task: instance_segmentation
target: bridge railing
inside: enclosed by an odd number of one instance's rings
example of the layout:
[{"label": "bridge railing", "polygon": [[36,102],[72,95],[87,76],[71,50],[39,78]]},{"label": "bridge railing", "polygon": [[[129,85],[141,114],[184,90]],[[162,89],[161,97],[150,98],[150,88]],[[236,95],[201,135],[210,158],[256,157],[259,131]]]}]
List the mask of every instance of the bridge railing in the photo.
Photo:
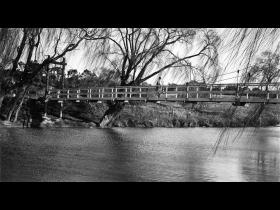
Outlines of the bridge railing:
[{"label": "bridge railing", "polygon": [[49,91],[49,93],[51,100],[141,100],[161,98],[172,99],[192,99],[207,98],[209,99],[231,97],[236,97],[236,96],[249,98],[250,97],[257,97],[270,99],[273,98],[279,98],[280,90],[279,91],[280,83],[274,83],[267,85],[256,83],[250,83],[248,84],[209,84],[205,85],[199,84],[185,85],[156,86],[130,86],[108,87],[96,87],[76,89],[54,89]]}]

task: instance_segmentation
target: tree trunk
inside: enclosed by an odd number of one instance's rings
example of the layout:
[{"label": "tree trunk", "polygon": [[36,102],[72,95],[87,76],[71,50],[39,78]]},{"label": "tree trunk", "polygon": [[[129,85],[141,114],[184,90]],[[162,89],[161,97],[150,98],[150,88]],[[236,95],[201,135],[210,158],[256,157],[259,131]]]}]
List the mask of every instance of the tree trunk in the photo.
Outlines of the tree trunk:
[{"label": "tree trunk", "polygon": [[21,101],[17,108],[15,112],[15,116],[13,120],[13,122],[16,122],[18,117],[19,112],[22,106],[24,100],[24,96],[21,100]]},{"label": "tree trunk", "polygon": [[119,115],[120,113],[123,109],[125,105],[124,102],[116,102],[112,104],[109,104],[109,108],[105,113],[101,119],[99,123],[98,127],[104,128],[107,127],[111,127],[114,121]]},{"label": "tree trunk", "polygon": [[5,95],[0,93],[0,110],[1,112],[2,105]]},{"label": "tree trunk", "polygon": [[19,101],[21,97],[20,97],[23,91],[25,91],[25,87],[23,90],[21,89],[18,90],[16,96],[15,100],[10,110],[9,111],[7,119],[7,121],[11,121],[12,116],[17,106],[17,104]]},{"label": "tree trunk", "polygon": [[19,96],[16,97],[14,102],[10,110],[9,111],[7,119],[7,121],[11,121],[11,118],[14,111],[19,100],[20,98],[18,93],[17,95]]},{"label": "tree trunk", "polygon": [[25,96],[27,92],[28,88],[26,88],[20,102],[20,104],[19,104],[15,113],[15,116],[13,122],[16,122],[18,118],[18,115],[23,103]]}]

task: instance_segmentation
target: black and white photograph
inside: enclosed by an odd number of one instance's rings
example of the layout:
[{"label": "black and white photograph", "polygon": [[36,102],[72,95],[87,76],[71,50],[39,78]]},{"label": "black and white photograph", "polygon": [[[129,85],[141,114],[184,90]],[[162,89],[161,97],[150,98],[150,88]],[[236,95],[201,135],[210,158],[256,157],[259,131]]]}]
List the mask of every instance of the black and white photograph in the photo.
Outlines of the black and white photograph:
[{"label": "black and white photograph", "polygon": [[2,27],[0,31],[0,182],[280,182],[280,28],[240,28],[196,27],[192,28],[150,27],[102,27],[55,27]]}]

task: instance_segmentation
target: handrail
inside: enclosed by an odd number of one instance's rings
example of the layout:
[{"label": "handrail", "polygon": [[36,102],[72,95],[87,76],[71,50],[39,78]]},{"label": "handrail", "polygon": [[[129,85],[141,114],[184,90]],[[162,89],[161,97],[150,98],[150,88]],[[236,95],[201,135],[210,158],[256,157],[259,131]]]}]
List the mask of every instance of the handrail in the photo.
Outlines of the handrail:
[{"label": "handrail", "polygon": [[[52,89],[48,91],[49,99],[52,100],[94,100],[98,99],[103,100],[146,100],[151,98],[165,100],[172,98],[172,100],[192,100],[215,101],[219,100],[222,101],[229,97],[236,98],[246,97],[249,102],[251,96],[261,99],[263,98],[272,99],[279,99],[280,91],[280,83],[260,84],[262,83],[251,83],[241,84],[229,83],[227,84],[201,84],[179,85],[162,85],[158,91],[157,86],[126,86],[104,87],[92,87],[84,88],[66,89],[68,88],[60,89]],[[268,86],[268,91],[262,89],[261,87],[265,87]],[[259,90],[251,90],[255,87],[259,87]],[[37,95],[37,92],[34,94],[27,93],[31,96]],[[233,89],[227,89],[227,87],[233,87]]]},{"label": "handrail", "polygon": [[[56,89],[52,89],[48,91],[54,91],[58,90],[65,91],[70,90],[76,91],[74,90],[79,90],[98,89],[112,89],[117,88],[121,89],[130,88],[155,88],[158,86],[115,86],[111,87],[94,87],[72,88]],[[212,83],[214,84],[198,84],[180,85],[162,85],[159,87],[168,88],[172,88],[181,87],[179,88],[188,87],[195,87],[199,86],[201,87],[220,86],[228,86],[233,87],[231,86],[237,87],[237,85],[238,84],[234,83],[218,84]],[[239,87],[246,86],[246,87],[251,86],[280,86],[280,82],[276,82],[278,83],[271,83],[267,84],[263,83],[239,83],[238,85]]]}]

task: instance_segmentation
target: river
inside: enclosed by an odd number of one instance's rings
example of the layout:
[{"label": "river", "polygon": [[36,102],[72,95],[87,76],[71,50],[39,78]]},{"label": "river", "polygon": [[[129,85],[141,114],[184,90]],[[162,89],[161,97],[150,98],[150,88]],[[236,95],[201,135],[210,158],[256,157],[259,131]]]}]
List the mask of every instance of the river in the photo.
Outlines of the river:
[{"label": "river", "polygon": [[229,129],[225,134],[216,152],[214,146],[218,139],[221,129],[213,128],[153,128],[149,129],[135,128],[92,129],[70,128],[36,129],[0,128],[0,165],[1,181],[72,181],[152,181],[231,181],[280,181],[280,127],[270,127],[268,128],[248,128],[243,131],[239,129]]}]

